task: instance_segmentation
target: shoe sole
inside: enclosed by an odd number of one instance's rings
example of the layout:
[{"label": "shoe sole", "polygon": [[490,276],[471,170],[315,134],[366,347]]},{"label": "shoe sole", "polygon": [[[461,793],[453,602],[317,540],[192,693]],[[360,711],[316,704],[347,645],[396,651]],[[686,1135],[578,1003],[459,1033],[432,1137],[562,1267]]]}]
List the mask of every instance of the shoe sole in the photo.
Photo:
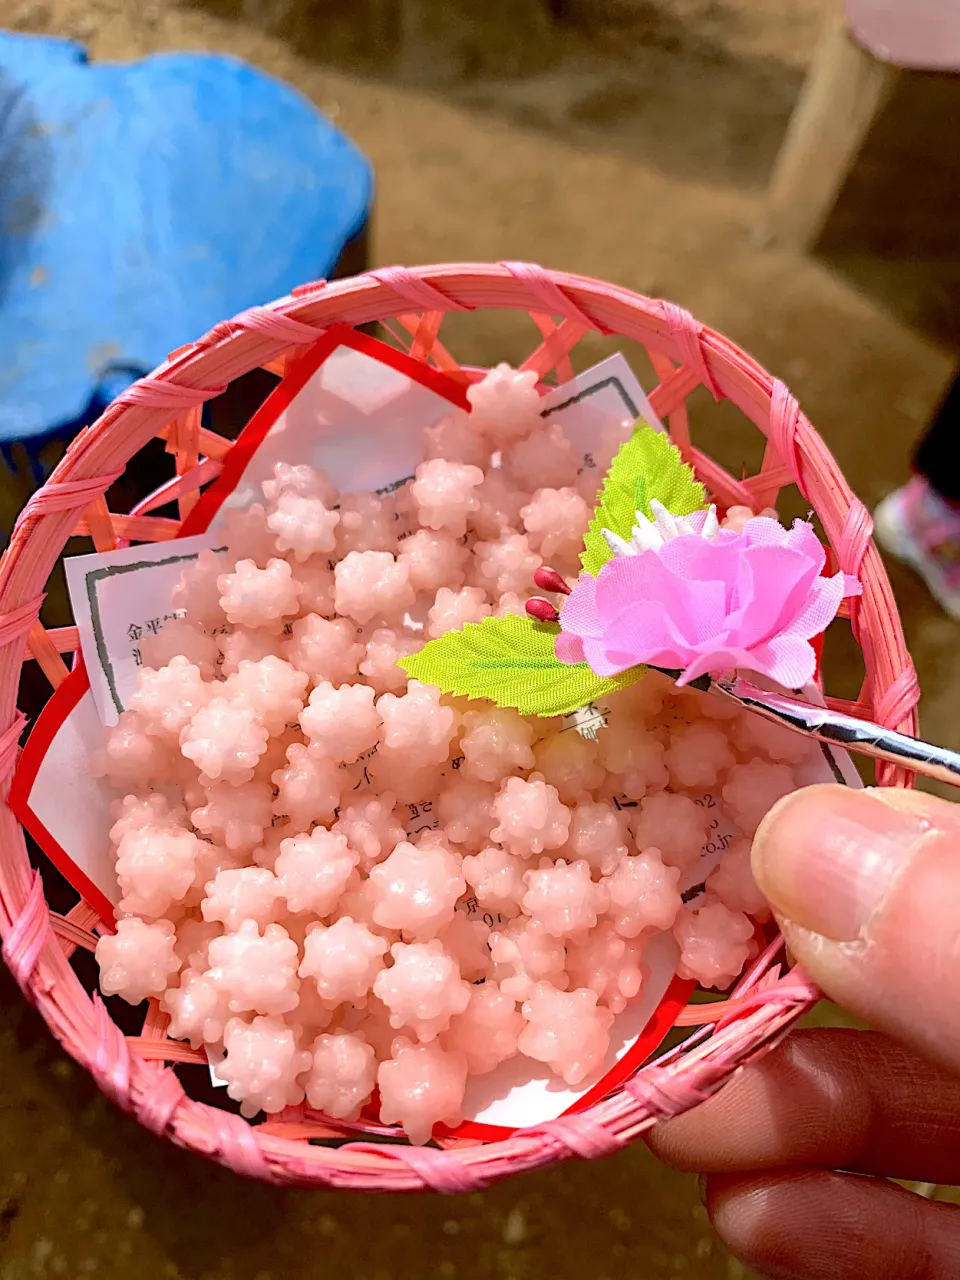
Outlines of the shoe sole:
[{"label": "shoe sole", "polygon": [[960,599],[930,561],[917,551],[912,541],[903,528],[894,494],[879,503],[873,514],[875,538],[885,551],[910,567],[920,577],[943,610],[954,620],[960,621]]}]

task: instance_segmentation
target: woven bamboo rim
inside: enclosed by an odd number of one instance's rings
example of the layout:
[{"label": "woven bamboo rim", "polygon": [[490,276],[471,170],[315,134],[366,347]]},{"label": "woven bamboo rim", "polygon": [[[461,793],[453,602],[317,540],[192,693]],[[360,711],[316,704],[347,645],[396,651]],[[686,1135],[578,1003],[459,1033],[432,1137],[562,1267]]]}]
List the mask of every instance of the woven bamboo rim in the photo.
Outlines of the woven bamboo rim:
[{"label": "woven bamboo rim", "polygon": [[[0,565],[0,748],[0,780],[6,797],[25,720],[15,705],[22,662],[35,659],[55,689],[69,672],[62,656],[78,647],[75,627],[47,631],[37,620],[45,586],[70,536],[88,536],[100,552],[126,541],[175,538],[180,522],[149,513],[176,498],[184,520],[205,484],[217,474],[232,444],[201,425],[201,408],[236,378],[260,366],[282,374],[287,359],[318,339],[327,325],[380,322],[409,353],[467,381],[469,377],[438,339],[447,312],[499,307],[530,312],[543,338],[522,367],[569,378],[571,349],[590,331],[632,338],[646,348],[660,381],[648,398],[719,505],[770,506],[783,487],[794,484],[819,515],[837,565],[863,582],[863,595],[842,611],[863,651],[866,679],[856,703],[833,699],[831,705],[914,735],[919,691],[886,573],[871,539],[872,521],[789,390],[741,349],[678,306],[596,280],[513,262],[380,269],[345,281],[307,283],[288,297],[222,323],[122,394],[95,423],[79,434],[48,481],[25,506]],[[69,963],[75,948],[93,949],[96,913],[83,901],[64,917],[49,910],[17,821],[5,803],[0,809],[0,933],[3,957],[20,986],[69,1053],[94,1076],[102,1090],[149,1129],[249,1176],[276,1183],[384,1191],[471,1191],[509,1175],[575,1156],[591,1158],[617,1151],[657,1121],[680,1113],[716,1091],[737,1067],[772,1046],[819,995],[804,973],[786,970],[779,940],[772,942],[724,1003],[688,1007],[677,1022],[695,1028],[680,1047],[640,1070],[613,1094],[581,1114],[568,1115],[491,1143],[452,1140],[426,1148],[349,1139],[351,1131],[299,1106],[257,1125],[188,1098],[171,1064],[202,1059],[191,1047],[166,1038],[166,1018],[152,1001],[140,1036],[124,1037],[97,996],[87,994]],[[700,384],[736,405],[767,439],[761,469],[752,478],[736,480],[691,441],[686,401]],[[158,435],[176,459],[176,478],[126,513],[111,513],[103,496],[134,453]],[[881,764],[880,785],[910,785],[910,775]]]}]

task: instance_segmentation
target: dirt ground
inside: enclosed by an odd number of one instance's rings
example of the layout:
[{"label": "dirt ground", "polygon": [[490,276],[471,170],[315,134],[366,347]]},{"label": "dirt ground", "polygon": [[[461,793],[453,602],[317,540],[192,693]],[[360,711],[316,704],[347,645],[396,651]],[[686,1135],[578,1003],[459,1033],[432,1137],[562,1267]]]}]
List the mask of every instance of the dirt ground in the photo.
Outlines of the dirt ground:
[{"label": "dirt ground", "polygon": [[[872,504],[906,476],[911,448],[954,366],[953,352],[879,302],[883,270],[860,269],[857,286],[822,263],[785,252],[758,233],[764,188],[829,0],[513,0],[216,0],[193,6],[160,0],[0,0],[0,24],[82,38],[97,59],[133,58],[171,47],[231,52],[293,82],[350,133],[376,166],[378,193],[371,256],[376,263],[509,258],[537,260],[674,299],[739,342],[791,385],[865,502]],[[340,1275],[355,1280],[425,1277],[508,1280],[690,1277],[734,1280],[747,1274],[713,1238],[692,1181],[661,1168],[641,1146],[595,1165],[570,1164],[462,1199],[369,1199],[279,1191],[249,1184],[155,1140],[112,1109],[56,1047],[4,974],[0,989],[0,1280],[48,1275],[249,1280]],[[958,632],[910,575],[894,567],[893,579],[925,691],[923,724],[932,738],[960,747]],[[516,317],[484,316],[453,328],[456,350],[479,364],[526,354],[530,334]],[[704,395],[693,419],[706,446],[734,470],[758,460],[759,436]],[[836,693],[855,693],[857,671],[849,653],[837,653],[828,675]],[[584,362],[607,350],[599,338],[580,347]]]}]

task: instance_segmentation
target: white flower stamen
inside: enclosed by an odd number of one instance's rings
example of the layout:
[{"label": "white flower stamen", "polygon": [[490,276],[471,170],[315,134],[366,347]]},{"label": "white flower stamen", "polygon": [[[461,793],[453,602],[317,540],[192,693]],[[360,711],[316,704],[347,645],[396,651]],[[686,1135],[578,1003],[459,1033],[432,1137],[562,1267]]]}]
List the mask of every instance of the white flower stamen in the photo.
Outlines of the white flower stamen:
[{"label": "white flower stamen", "polygon": [[654,516],[653,521],[639,511],[635,513],[637,522],[631,532],[631,537],[629,541],[607,529],[601,530],[603,536],[615,556],[635,555],[662,548],[665,544],[681,536],[698,536],[712,542],[721,531],[715,506],[710,506],[699,533],[692,523],[689,517],[675,516],[668,511],[658,499],[651,499],[650,508]]}]

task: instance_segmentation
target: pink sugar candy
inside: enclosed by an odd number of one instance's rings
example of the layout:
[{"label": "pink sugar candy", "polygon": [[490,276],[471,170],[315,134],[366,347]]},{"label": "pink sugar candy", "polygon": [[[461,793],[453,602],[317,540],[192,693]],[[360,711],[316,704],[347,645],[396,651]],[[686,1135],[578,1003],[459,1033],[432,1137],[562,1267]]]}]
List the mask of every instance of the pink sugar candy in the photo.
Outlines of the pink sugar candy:
[{"label": "pink sugar candy", "polygon": [[640,802],[639,812],[635,810],[631,822],[638,849],[643,850],[654,847],[660,850],[665,863],[673,867],[687,868],[693,865],[700,856],[711,819],[708,811],[694,802],[689,796],[663,792],[648,796]]},{"label": "pink sugar candy", "polygon": [[758,515],[776,520],[778,516],[775,508],[771,507],[763,508],[759,513],[755,513],[750,507],[743,505],[735,505],[728,508],[721,524],[721,529],[729,529],[737,533],[742,533],[746,523]]},{"label": "pink sugar candy", "polygon": [[531,545],[538,549],[541,555],[548,563],[554,559],[576,560],[582,548],[583,540],[592,517],[592,508],[575,488],[567,487],[559,489],[543,488],[536,490],[528,504],[521,509],[520,517]]},{"label": "pink sugar candy", "polygon": [[261,486],[265,499],[274,507],[283,493],[290,493],[319,499],[329,507],[335,505],[340,495],[326,472],[306,464],[291,465],[284,462],[279,462],[274,465],[273,477],[262,482]]},{"label": "pink sugar candy", "polygon": [[226,999],[231,1013],[281,1014],[295,1009],[298,1003],[296,969],[299,961],[297,945],[282,926],[274,923],[266,924],[262,934],[255,920],[247,919],[234,931],[212,940],[208,946],[209,976]]},{"label": "pink sugar candy", "polygon": [[[287,820],[270,827],[264,834],[263,842],[251,852],[250,857],[254,865],[260,866],[273,871],[283,841],[303,832],[304,827],[308,828],[312,824],[294,825],[291,821]],[[292,918],[288,918],[288,924],[293,925]]]},{"label": "pink sugar candy", "polygon": [[490,928],[482,919],[469,917],[464,910],[455,910],[451,921],[440,930],[437,936],[444,949],[455,961],[462,977],[468,982],[472,983],[485,978],[491,966],[491,960],[488,943]]},{"label": "pink sugar candy", "polygon": [[205,791],[205,804],[191,811],[191,821],[197,830],[232,850],[251,849],[262,841],[264,830],[271,825],[273,814],[273,792],[268,783],[251,782],[242,787],[235,787],[228,783],[214,784]]},{"label": "pink sugar candy", "polygon": [[764,755],[774,762],[790,764],[799,764],[817,751],[816,744],[812,743],[803,735],[777,725],[756,714],[746,713],[739,717],[733,729],[733,740],[738,750],[747,756]]},{"label": "pink sugar candy", "polygon": [[314,984],[302,981],[298,995],[299,1001],[296,1009],[284,1015],[284,1021],[295,1033],[303,1043],[309,1043],[318,1033],[328,1030],[336,1020],[337,1010],[330,1008],[321,998]]},{"label": "pink sugar candy", "polygon": [[511,448],[504,456],[504,466],[512,483],[529,492],[543,488],[562,489],[575,485],[580,462],[578,455],[559,423],[553,422],[546,425]]},{"label": "pink sugar candy", "polygon": [[415,592],[409,581],[409,566],[395,558],[389,551],[355,550],[346,555],[335,567],[335,605],[338,613],[352,618],[362,625],[376,618],[399,618],[415,603]]},{"label": "pink sugar candy", "polygon": [[407,932],[422,940],[433,938],[439,929],[452,919],[456,902],[467,887],[462,874],[460,857],[438,844],[419,847],[402,840],[385,860],[372,867],[369,874],[374,900],[373,919],[382,926]]},{"label": "pink sugar candy", "polygon": [[507,592],[499,596],[493,611],[493,616],[500,618],[510,614],[521,616],[526,616],[526,601],[529,597],[526,593],[522,594],[515,592]]},{"label": "pink sugar candy", "polygon": [[169,747],[147,731],[149,722],[135,711],[125,711],[120,714],[116,723],[107,730],[104,743],[91,757],[91,774],[95,777],[105,777],[111,788],[122,789],[144,786],[155,780],[163,779],[170,771],[173,753]]},{"label": "pink sugar candy", "polygon": [[478,432],[472,421],[472,416],[461,410],[457,410],[422,430],[424,460],[441,459],[486,469],[490,461],[491,445]]},{"label": "pink sugar candy", "polygon": [[221,661],[220,673],[226,678],[238,672],[241,661],[258,661],[269,655],[277,655],[282,639],[280,635],[270,632],[244,628],[219,634],[215,638]]},{"label": "pink sugar candy", "polygon": [[220,923],[207,921],[193,916],[187,916],[176,925],[177,934],[175,947],[176,953],[184,965],[199,971],[205,971],[208,966],[208,952],[209,942],[214,938],[222,935],[223,929]]},{"label": "pink sugar candy", "polygon": [[112,844],[117,845],[126,833],[146,827],[168,827],[179,830],[186,826],[186,812],[181,805],[172,806],[166,795],[159,792],[150,792],[144,795],[129,794],[111,804],[110,811],[113,822],[109,832],[109,838]]},{"label": "pink sugar candy", "polygon": [[491,469],[487,473],[482,484],[475,490],[480,506],[468,516],[468,526],[478,537],[488,541],[496,541],[506,532],[516,530],[520,524],[520,511],[527,499],[527,494],[513,485],[500,469]]},{"label": "pink sugar candy", "polygon": [[463,776],[460,770],[445,780],[437,802],[437,814],[447,839],[452,843],[461,846],[461,852],[475,852],[488,843],[494,821],[492,808],[496,790],[492,785]]},{"label": "pink sugar candy", "polygon": [[401,805],[418,804],[436,797],[443,785],[441,773],[446,760],[429,763],[417,768],[417,755],[403,748],[390,749],[381,745],[372,756],[365,758],[362,771],[357,785],[371,784],[379,791],[388,791],[394,794]]},{"label": "pink sugar candy", "polygon": [[619,718],[601,730],[597,739],[601,764],[615,777],[617,788],[632,799],[637,800],[666,786],[670,776],[664,762],[664,749],[661,743],[638,723]]},{"label": "pink sugar candy", "polygon": [[98,940],[95,953],[100,972],[100,988],[105,995],[119,995],[134,1006],[147,997],[162,995],[171,976],[179,970],[180,962],[174,951],[175,934],[173,925],[166,919],[149,923],[134,917],[118,919],[115,934],[103,934]]},{"label": "pink sugar candy", "polygon": [[321,682],[316,685],[310,695],[309,702],[300,715],[300,724],[308,739],[311,753],[329,758],[340,763],[353,763],[377,744],[383,722],[374,705],[374,691],[370,686],[359,684],[343,684],[338,689],[328,682]]},{"label": "pink sugar candy", "polygon": [[517,533],[504,533],[497,542],[477,542],[474,546],[474,569],[477,584],[493,597],[498,597],[506,592],[518,592],[531,589],[535,572],[543,562],[539,554],[533,551],[525,535]]},{"label": "pink sugar candy", "polygon": [[206,894],[206,887],[222,871],[229,869],[237,869],[246,864],[249,856],[246,851],[232,851],[223,846],[199,840],[193,878],[183,901],[185,906],[191,910],[199,908]]},{"label": "pink sugar candy", "polygon": [[341,771],[332,760],[315,757],[304,744],[293,743],[287,750],[287,764],[272,775],[272,780],[278,791],[273,807],[274,815],[289,817],[297,831],[305,831],[313,822],[327,822],[331,820],[339,803],[344,782]]},{"label": "pink sugar candy", "polygon": [[649,847],[643,853],[622,858],[613,873],[603,879],[609,898],[608,910],[617,931],[624,938],[635,938],[645,930],[664,930],[672,926],[682,906],[682,900],[678,888],[680,868],[664,865],[659,849]]},{"label": "pink sugar candy", "polygon": [[451,1019],[450,1027],[442,1038],[443,1047],[450,1051],[459,1051],[465,1054],[470,1074],[478,1075],[487,1073],[516,1054],[519,1035],[525,1024],[513,998],[503,993],[495,982],[487,981],[472,988],[469,1003],[465,1011]]},{"label": "pink sugar candy", "polygon": [[794,790],[796,785],[793,773],[786,765],[756,760],[737,766],[730,771],[727,781],[722,790],[723,799],[730,816],[746,835],[753,837],[762,819],[777,801]]},{"label": "pink sugar candy", "polygon": [[491,614],[491,609],[483,589],[478,587],[463,587],[457,590],[446,587],[440,587],[428,612],[425,630],[428,638],[438,638],[450,631],[460,630],[469,623],[478,623]]},{"label": "pink sugar candy", "polygon": [[673,782],[680,787],[695,788],[711,787],[716,785],[719,775],[734,763],[734,757],[724,732],[713,725],[697,722],[674,733],[664,756],[664,762],[670,771]]},{"label": "pink sugar candy", "polygon": [[570,810],[560,802],[556,789],[545,783],[540,775],[533,773],[527,781],[513,776],[503,781],[494,802],[494,815],[498,823],[491,832],[492,840],[507,847],[509,851],[527,857],[552,849],[557,849],[567,842],[570,824]]},{"label": "pink sugar candy", "polygon": [[447,531],[421,528],[400,543],[397,561],[408,569],[410,583],[415,591],[434,595],[442,587],[456,588],[464,584],[465,578],[465,568],[469,559],[469,550]]},{"label": "pink sugar candy", "polygon": [[223,681],[221,695],[236,705],[249,707],[271,735],[281,734],[288,725],[295,725],[304,704],[304,699],[309,677],[287,661],[271,654],[257,661],[241,661],[236,672]]},{"label": "pink sugar candy", "polygon": [[138,675],[137,688],[129,700],[129,709],[141,714],[149,732],[176,742],[181,731],[199,708],[206,705],[213,693],[213,688],[202,679],[200,669],[178,654],[165,666],[157,670],[142,666]]},{"label": "pink sugar candy", "polygon": [[454,1128],[462,1121],[462,1105],[466,1084],[467,1064],[465,1055],[458,1051],[447,1052],[436,1043],[414,1044],[405,1037],[397,1037],[393,1044],[392,1058],[380,1064],[377,1075],[380,1098],[380,1119],[383,1124],[400,1124],[412,1145],[423,1145],[429,1141],[435,1124],[442,1123]]},{"label": "pink sugar candy", "polygon": [[533,750],[534,732],[528,722],[513,709],[492,707],[488,710],[467,712],[463,718],[464,732],[461,738],[461,748],[464,758],[461,774],[466,778],[497,784],[514,772],[531,768],[535,759]]},{"label": "pink sugar candy", "polygon": [[610,1029],[615,1016],[609,1009],[598,1007],[597,992],[583,988],[566,993],[557,990],[548,983],[542,982],[536,985],[521,1008],[527,1023],[518,1037],[518,1050],[526,1056],[545,1063],[569,1085],[578,1085],[601,1067],[610,1042]]},{"label": "pink sugar candy", "polygon": [[520,914],[520,903],[527,890],[525,880],[526,864],[522,859],[496,846],[488,846],[475,855],[464,857],[462,865],[463,874],[468,884],[473,890],[481,909],[505,920],[514,918]]},{"label": "pink sugar candy", "polygon": [[218,1077],[227,1082],[227,1095],[240,1103],[241,1115],[249,1119],[262,1110],[268,1113],[278,1112],[304,1100],[304,1087],[298,1080],[312,1065],[312,1056],[309,1051],[298,1050],[296,1033],[277,1017],[256,1017],[249,1023],[235,1017],[227,1023],[224,1033],[225,1058],[217,1069]]},{"label": "pink sugar candy", "polygon": [[296,581],[300,584],[297,596],[300,614],[305,615],[313,613],[329,618],[334,617],[334,574],[325,557],[317,557],[297,566]]},{"label": "pink sugar candy", "polygon": [[674,933],[682,950],[677,971],[680,977],[695,980],[705,987],[726,988],[741,971],[750,954],[754,931],[752,923],[743,913],[730,910],[720,902],[709,902],[698,910],[681,910],[674,925]]},{"label": "pink sugar candy", "polygon": [[319,996],[332,1007],[344,1002],[363,1005],[384,962],[383,957],[388,949],[387,941],[369,930],[361,923],[345,914],[330,926],[315,925],[307,935],[304,944],[304,957],[299,969],[300,978],[314,978]]},{"label": "pink sugar candy", "polygon": [[605,780],[605,771],[598,761],[598,743],[582,736],[577,731],[569,730],[549,736],[538,743],[534,752],[536,769],[550,785],[555,786],[562,803],[571,804],[597,788]]},{"label": "pink sugar candy", "polygon": [[544,858],[538,869],[527,872],[525,878],[527,889],[521,904],[523,910],[532,920],[541,924],[548,933],[557,938],[581,938],[596,925],[598,915],[604,910],[607,900],[606,889],[592,882],[589,864],[584,861],[568,863],[561,859],[554,862]]},{"label": "pink sugar candy", "polygon": [[317,916],[327,916],[333,912],[358,860],[358,855],[349,848],[345,836],[316,826],[311,833],[298,835],[283,841],[274,867],[280,893],[286,900],[288,909],[294,913],[309,912]]},{"label": "pink sugar candy", "polygon": [[[727,721],[738,721],[744,715],[736,705],[726,698],[687,687],[684,692],[685,697],[694,705],[700,718],[712,720]],[[763,724],[770,724],[758,717]]]},{"label": "pink sugar candy", "polygon": [[399,659],[417,652],[422,646],[420,640],[404,635],[400,631],[387,628],[377,628],[366,638],[365,655],[359,666],[359,673],[377,695],[388,692],[399,694],[405,690],[408,679],[405,671],[397,665]]},{"label": "pink sugar candy", "polygon": [[396,845],[405,839],[405,830],[396,813],[396,798],[391,792],[375,793],[368,790],[352,794],[342,806],[332,830],[346,837],[350,846],[359,856],[361,866],[367,869],[392,852]]},{"label": "pink sugar candy", "polygon": [[163,916],[172,906],[184,898],[193,881],[199,848],[199,841],[193,832],[170,826],[158,827],[143,827],[129,832],[121,838],[117,851],[116,872],[122,895],[118,908],[123,912],[155,917]]},{"label": "pink sugar candy", "polygon": [[343,1006],[335,1015],[335,1029],[342,1032],[358,1032],[371,1045],[378,1061],[390,1059],[393,1044],[397,1037],[396,1031],[390,1026],[388,1009],[372,994],[368,997],[363,1010],[352,1006]]},{"label": "pink sugar candy", "polygon": [[486,373],[481,381],[468,388],[467,397],[471,405],[470,423],[474,431],[486,435],[497,448],[514,442],[528,435],[540,426],[540,397],[537,388],[538,375],[534,370],[520,371],[503,362]]},{"label": "pink sugar candy", "polygon": [[312,1048],[312,1065],[304,1081],[307,1099],[311,1107],[335,1119],[355,1120],[372,1093],[377,1079],[377,1062],[374,1049],[359,1032],[337,1032],[332,1034],[321,1034],[314,1042]]},{"label": "pink sugar candy", "polygon": [[707,890],[726,906],[736,911],[742,912],[762,922],[769,920],[772,914],[770,907],[754,878],[751,865],[751,843],[747,840],[734,840],[724,853],[718,866],[707,879]]},{"label": "pink sugar candy", "polygon": [[184,658],[198,668],[203,679],[210,680],[216,674],[219,651],[216,639],[202,630],[190,620],[182,618],[170,618],[156,635],[146,635],[138,643],[143,666],[156,670],[165,666],[178,656]]},{"label": "pink sugar candy", "polygon": [[250,781],[259,758],[266,748],[269,734],[252,709],[232,703],[223,697],[214,697],[207,705],[199,709],[180,735],[180,749],[183,756],[192,761],[209,780],[229,782],[236,785]]},{"label": "pink sugar candy", "polygon": [[290,639],[281,647],[284,658],[309,676],[313,682],[326,681],[336,685],[354,680],[358,673],[358,666],[365,653],[364,646],[358,642],[357,628],[350,620],[340,618],[328,620],[314,613],[293,622]]},{"label": "pink sugar candy", "polygon": [[[622,814],[608,801],[593,801],[586,797],[572,808],[568,842],[562,851],[572,861],[585,860],[594,876],[609,875],[615,870],[621,859],[627,855],[628,849],[624,842],[626,825]],[[574,734],[562,736],[580,736]]]},{"label": "pink sugar candy", "polygon": [[618,934],[610,921],[602,921],[582,941],[568,946],[567,953],[567,967],[571,988],[586,988],[595,992],[600,1002],[616,1014],[622,1012],[626,1005],[638,995],[643,982],[643,968],[641,964],[642,945],[635,941],[628,941]]},{"label": "pink sugar candy", "polygon": [[235,564],[242,560],[249,560],[261,568],[265,567],[269,559],[276,556],[275,536],[266,523],[266,511],[263,504],[255,503],[246,509],[230,508],[225,511],[221,523],[221,532],[227,548],[227,559]]},{"label": "pink sugar candy", "polygon": [[446,529],[456,538],[463,537],[466,532],[468,516],[479,509],[479,499],[475,491],[485,477],[479,467],[460,464],[443,459],[432,459],[422,463],[416,468],[415,479],[411,487],[411,494],[416,506],[420,525],[436,530]]},{"label": "pink sugar candy", "polygon": [[388,928],[376,922],[372,916],[378,901],[376,888],[369,878],[364,878],[358,869],[349,879],[338,904],[337,909],[341,916],[347,916],[363,925],[371,932],[391,943],[400,940],[400,931]]},{"label": "pink sugar candy", "polygon": [[194,562],[186,564],[182,570],[180,580],[173,592],[171,602],[175,610],[182,610],[191,623],[209,633],[224,625],[226,620],[220,601],[220,591],[216,581],[230,561],[223,553],[203,548]]},{"label": "pink sugar candy", "polygon": [[336,555],[341,558],[353,551],[368,551],[395,552],[397,544],[397,525],[391,505],[371,492],[366,491],[344,495],[340,505],[341,522],[337,534]]},{"label": "pink sugar candy", "polygon": [[408,764],[422,768],[430,764],[441,764],[447,760],[451,741],[456,733],[458,716],[453,709],[441,703],[441,691],[434,686],[411,680],[404,695],[383,694],[377,701],[376,708],[383,721],[381,741],[387,750],[408,753]]},{"label": "pink sugar candy", "polygon": [[291,567],[286,560],[271,557],[262,569],[249,559],[239,560],[233,573],[222,574],[218,579],[221,595],[221,603],[228,620],[235,625],[278,631],[282,631],[284,619],[299,613],[298,593],[300,584],[294,579]]},{"label": "pink sugar candy", "polygon": [[373,991],[390,1012],[390,1024],[396,1029],[407,1027],[424,1043],[431,1041],[449,1026],[451,1017],[462,1012],[469,1003],[470,985],[461,978],[456,962],[444,949],[438,939],[426,942],[396,943],[390,948],[394,963],[391,967],[380,971],[373,984]]},{"label": "pink sugar candy", "polygon": [[280,493],[273,510],[266,520],[267,526],[276,536],[276,549],[282,553],[291,553],[298,564],[302,564],[312,556],[333,552],[336,542],[335,531],[340,522],[340,513],[327,508],[321,499],[299,495],[289,490]]},{"label": "pink sugar candy", "polygon": [[244,867],[221,870],[207,886],[207,896],[200,905],[204,920],[222,922],[227,932],[237,931],[244,920],[250,919],[262,926],[275,920],[277,913],[277,902],[280,895],[277,880],[271,871],[257,867]]},{"label": "pink sugar candy", "polygon": [[489,942],[494,969],[493,974],[500,983],[501,991],[518,1000],[526,999],[537,982],[546,980],[556,988],[566,988],[568,980],[565,970],[566,954],[563,941],[549,933],[540,922],[521,917],[507,923],[490,934]]},{"label": "pink sugar candy", "polygon": [[169,987],[161,997],[161,1009],[170,1015],[168,1034],[172,1039],[187,1039],[195,1049],[207,1043],[216,1043],[222,1039],[225,1025],[229,1017],[224,997],[206,973],[190,967],[181,972],[179,987]]}]

